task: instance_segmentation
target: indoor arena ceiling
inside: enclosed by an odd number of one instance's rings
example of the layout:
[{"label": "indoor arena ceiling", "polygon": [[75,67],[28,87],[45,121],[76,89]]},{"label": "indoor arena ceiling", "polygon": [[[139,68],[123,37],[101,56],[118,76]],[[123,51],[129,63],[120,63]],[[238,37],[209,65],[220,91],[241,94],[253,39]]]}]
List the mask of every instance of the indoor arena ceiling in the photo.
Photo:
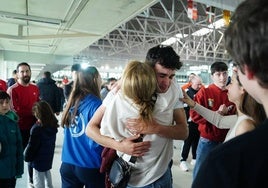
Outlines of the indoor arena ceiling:
[{"label": "indoor arena ceiling", "polygon": [[172,45],[186,62],[190,63],[197,62],[203,62],[220,59],[227,60],[228,56],[225,52],[222,41],[223,37],[224,27],[218,28],[209,28],[210,32],[201,36],[193,35],[193,33],[203,28],[208,28],[209,24],[207,20],[206,7],[208,5],[216,7],[215,12],[215,21],[219,20],[222,16],[222,9],[233,11],[242,0],[197,0],[198,19],[195,22],[187,17],[187,0],[77,0],[0,0],[0,49],[3,53],[4,61],[25,61],[37,65],[40,63],[44,70],[53,72],[76,62],[86,61],[99,67],[107,63],[111,67],[124,66],[127,60],[132,59],[144,59],[145,53],[149,48],[166,40],[177,35],[176,41]]}]

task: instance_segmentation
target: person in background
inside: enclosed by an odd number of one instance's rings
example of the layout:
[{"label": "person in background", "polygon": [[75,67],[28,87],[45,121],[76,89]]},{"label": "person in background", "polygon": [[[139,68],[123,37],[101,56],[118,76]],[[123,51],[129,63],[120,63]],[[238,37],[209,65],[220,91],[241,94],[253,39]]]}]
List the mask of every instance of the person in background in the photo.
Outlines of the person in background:
[{"label": "person in background", "polygon": [[268,163],[268,153],[267,149],[268,141],[267,137],[268,133],[268,71],[268,56],[267,52],[268,40],[268,21],[267,17],[268,11],[268,1],[264,0],[245,0],[237,7],[231,19],[230,25],[226,30],[224,36],[226,49],[237,64],[238,70],[238,76],[241,83],[245,90],[259,103],[263,105],[266,115],[266,119],[254,130],[239,136],[223,144],[212,151],[205,160],[192,184],[192,188],[206,187],[207,188],[227,188],[241,187],[245,188],[260,187],[268,187],[268,175],[267,171]]},{"label": "person in background", "polygon": [[49,71],[45,71],[43,74],[43,78],[39,80],[39,81],[37,84],[38,87],[40,92],[40,98],[41,100],[45,100],[51,107],[53,111],[58,116],[61,110],[61,99],[60,92],[56,84],[56,81],[51,78],[51,74]]},{"label": "person in background", "polygon": [[112,87],[117,81],[117,79],[115,78],[108,78],[107,82],[103,88],[102,88],[100,93],[102,101],[105,97],[106,97],[108,93],[112,88]]},{"label": "person in background", "polygon": [[38,101],[33,106],[32,111],[37,120],[31,129],[30,138],[27,146],[24,151],[24,160],[30,164],[33,169],[33,182],[34,188],[53,188],[51,175],[50,170],[52,167],[53,158],[54,154],[56,138],[56,135],[58,131],[57,128],[59,127],[57,118],[55,116],[52,109],[49,104],[45,101]]},{"label": "person in background", "polygon": [[[192,157],[191,164],[192,165],[194,166],[196,161],[196,151],[200,135],[200,133],[198,129],[198,124],[194,123],[191,119],[189,114],[190,108],[186,103],[184,109],[186,114],[188,125],[189,130],[189,134],[188,138],[184,140],[181,153],[180,165],[180,169],[183,171],[187,171],[189,170],[186,160],[187,162],[188,155],[191,148]],[[191,99],[193,99],[195,95],[202,87],[202,80],[199,76],[195,76],[193,77],[192,77],[190,86],[185,90],[185,91]]]},{"label": "person in background", "polygon": [[194,76],[196,76],[196,74],[194,73],[190,73],[188,76],[188,82],[181,86],[182,89],[185,90],[191,86],[191,81]]},{"label": "person in background", "polygon": [[63,108],[65,101],[64,93],[63,88],[63,84],[59,81],[57,81],[56,84],[58,88],[61,101],[60,99],[61,102],[60,107],[60,112],[64,111],[63,110]]},{"label": "person in background", "polygon": [[[194,110],[202,116],[212,124],[221,129],[229,129],[229,130],[225,138],[225,142],[241,134],[251,131],[255,129],[257,125],[266,119],[266,115],[264,110],[263,105],[260,104],[246,92],[240,82],[236,71],[234,71],[232,77],[230,84],[227,86],[228,92],[228,99],[236,105],[237,114],[224,116],[220,114],[224,111],[228,111],[228,109],[225,105],[221,105],[218,111],[213,111],[206,108],[202,106],[194,101],[186,94],[182,100],[190,106]],[[255,112],[258,111],[258,113]]]},{"label": "person in background", "polygon": [[77,77],[74,81],[73,88],[66,106],[62,114],[61,125],[64,129],[64,138],[62,150],[62,163],[60,169],[62,184],[62,188],[69,188],[73,187],[80,188],[84,187],[105,188],[105,174],[99,172],[101,163],[101,155],[103,148],[85,134],[86,125],[90,120],[97,109],[102,103],[100,97],[101,77],[98,71],[95,67],[87,67],[86,69],[82,69],[77,73]]},{"label": "person in background", "polygon": [[[138,122],[135,118],[130,118],[126,120],[128,128],[134,132],[139,132],[142,134],[155,134],[168,140],[166,144],[166,152],[162,153],[166,159],[162,164],[157,163],[158,169],[159,170],[158,175],[162,174],[166,181],[172,181],[172,175],[171,171],[173,151],[173,139],[180,140],[186,139],[188,135],[188,131],[185,113],[183,108],[183,104],[180,100],[182,93],[180,86],[179,87],[174,79],[176,70],[180,69],[182,65],[180,58],[171,46],[166,46],[158,45],[148,50],[145,62],[153,68],[157,79],[157,99],[155,105],[157,108],[156,113],[159,114],[155,116],[158,122],[156,122],[152,125],[142,129],[143,125]],[[115,87],[108,94],[101,105],[95,113],[93,117],[88,124],[86,130],[87,135],[94,140],[102,145],[122,152],[129,155],[138,157],[146,155],[150,150],[152,143],[147,140],[140,142],[134,142],[140,135],[134,135],[124,139],[119,142],[110,137],[105,136],[100,134],[100,126],[103,115],[105,112],[106,108],[112,100],[119,87]],[[150,182],[152,186],[156,186],[160,182],[165,180],[158,176],[158,181]],[[130,126],[131,123],[134,126]]]},{"label": "person in background", "polygon": [[[214,82],[207,87],[200,89],[198,93],[195,94],[194,100],[201,105],[214,111],[216,111],[219,109],[220,105],[225,104],[229,110],[222,115],[226,115],[235,114],[235,107],[234,103],[230,102],[228,99],[226,85],[227,80],[228,76],[228,66],[223,62],[215,62],[210,66],[211,72],[211,77]],[[195,178],[200,166],[209,152],[218,145],[222,143],[224,140],[229,129],[220,129],[213,125],[200,115],[196,112],[190,109],[190,116],[193,122],[198,123],[198,129],[200,132],[200,137],[199,142],[197,148],[196,158],[196,162],[193,173],[193,179]]]},{"label": "person in background", "polygon": [[12,75],[12,77],[8,79],[7,84],[8,88],[9,87],[16,83],[17,81],[17,70],[15,70],[17,69],[13,70]]},{"label": "person in background", "polygon": [[[19,122],[18,122],[22,138],[23,144],[23,150],[27,146],[30,135],[30,130],[36,121],[35,117],[32,113],[32,107],[34,103],[40,100],[40,95],[38,87],[34,84],[30,83],[31,77],[31,69],[29,64],[25,62],[23,62],[17,65],[17,74],[18,78],[17,83],[8,88],[7,93],[10,95],[11,99],[11,109],[15,111],[18,114],[19,118]],[[29,186],[32,186],[32,169],[29,165],[28,171],[29,177]]]},{"label": "person in background", "polygon": [[4,91],[0,91],[0,188],[16,188],[16,179],[22,177],[24,167],[23,162],[23,155],[22,140],[20,132],[18,125],[18,117],[15,112],[11,111],[10,106],[10,96]]},{"label": "person in background", "polygon": [[0,79],[0,91],[7,91],[7,84],[4,80]]},{"label": "person in background", "polygon": [[74,82],[77,76],[77,74],[81,69],[81,65],[79,64],[73,64],[71,67],[72,81],[67,83],[68,84],[64,84],[63,91],[64,89],[64,94],[66,102],[67,102],[70,94],[72,90]]},{"label": "person in background", "polygon": [[64,86],[65,85],[69,83],[69,80],[67,76],[63,76],[62,82]]}]

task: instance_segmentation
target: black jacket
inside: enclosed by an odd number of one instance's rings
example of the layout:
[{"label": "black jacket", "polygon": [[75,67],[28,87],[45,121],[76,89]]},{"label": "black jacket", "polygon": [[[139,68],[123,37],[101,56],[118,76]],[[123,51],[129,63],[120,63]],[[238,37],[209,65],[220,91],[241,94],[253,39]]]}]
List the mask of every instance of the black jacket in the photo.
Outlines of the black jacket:
[{"label": "black jacket", "polygon": [[40,96],[41,100],[44,100],[49,103],[54,113],[56,112],[60,112],[61,110],[62,104],[61,99],[60,92],[54,80],[50,78],[42,78],[37,84],[38,87],[40,91]]},{"label": "black jacket", "polygon": [[30,162],[30,166],[34,168],[38,171],[43,172],[51,169],[54,155],[56,136],[57,132],[57,128],[46,127],[42,127],[38,124],[35,124],[31,129],[30,134],[30,138],[27,146],[24,151],[24,159],[26,162]]}]

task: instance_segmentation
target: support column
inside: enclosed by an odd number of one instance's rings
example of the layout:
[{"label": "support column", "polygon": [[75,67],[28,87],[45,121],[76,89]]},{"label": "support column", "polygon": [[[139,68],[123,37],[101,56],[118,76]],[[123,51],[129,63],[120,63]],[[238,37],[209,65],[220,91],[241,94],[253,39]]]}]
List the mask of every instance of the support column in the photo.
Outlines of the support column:
[{"label": "support column", "polygon": [[6,62],[4,60],[4,51],[2,50],[0,50],[0,79],[5,80],[7,79],[7,71]]}]

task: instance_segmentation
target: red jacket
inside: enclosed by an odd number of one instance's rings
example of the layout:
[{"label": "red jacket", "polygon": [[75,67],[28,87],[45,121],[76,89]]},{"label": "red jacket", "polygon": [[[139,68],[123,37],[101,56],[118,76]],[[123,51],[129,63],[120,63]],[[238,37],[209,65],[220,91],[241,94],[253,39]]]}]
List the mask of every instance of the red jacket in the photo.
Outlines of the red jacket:
[{"label": "red jacket", "polygon": [[20,130],[30,130],[36,121],[36,120],[32,113],[32,107],[35,102],[39,101],[39,96],[40,96],[38,87],[35,85],[31,84],[28,86],[23,86],[18,83],[15,83],[15,84],[8,88],[8,92],[11,98],[11,108],[17,113],[19,117],[19,122],[18,122]]},{"label": "red jacket", "polygon": [[[235,108],[235,104],[229,101],[228,99],[227,92],[229,90],[222,90],[215,85],[216,84],[212,84],[205,88],[201,88],[197,93],[194,98],[195,101],[201,105],[211,110],[216,111],[218,110],[220,105],[224,104],[228,107],[232,107],[228,115],[235,114],[236,109]],[[223,142],[229,129],[219,129],[215,126],[210,123],[200,115],[196,112],[194,110],[190,110],[190,116],[193,122],[197,123],[198,124],[198,128],[200,132],[200,136],[215,142]]]}]

